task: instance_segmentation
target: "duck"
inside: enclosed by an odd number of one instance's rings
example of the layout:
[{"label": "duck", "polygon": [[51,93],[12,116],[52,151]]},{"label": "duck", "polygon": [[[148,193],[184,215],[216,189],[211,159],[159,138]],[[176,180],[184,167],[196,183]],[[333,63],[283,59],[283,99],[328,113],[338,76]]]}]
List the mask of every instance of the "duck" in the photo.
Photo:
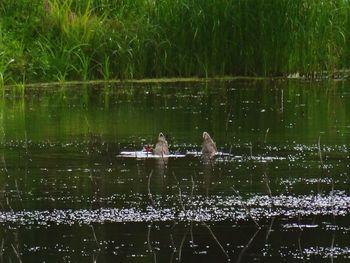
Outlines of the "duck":
[{"label": "duck", "polygon": [[215,155],[217,153],[217,149],[216,144],[212,139],[209,134],[210,133],[204,132],[203,131],[203,136],[202,151],[202,155],[203,157],[212,159]]},{"label": "duck", "polygon": [[157,142],[153,152],[154,152],[155,155],[161,155],[161,156],[165,155],[169,155],[169,152],[168,143],[163,133],[161,132],[160,131],[158,138],[158,142]]}]

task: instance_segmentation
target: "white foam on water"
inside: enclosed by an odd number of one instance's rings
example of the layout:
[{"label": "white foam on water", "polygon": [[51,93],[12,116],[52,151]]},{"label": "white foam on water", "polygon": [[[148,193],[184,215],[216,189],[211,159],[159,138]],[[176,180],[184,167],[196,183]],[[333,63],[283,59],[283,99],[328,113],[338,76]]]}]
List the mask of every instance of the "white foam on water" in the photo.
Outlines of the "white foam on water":
[{"label": "white foam on water", "polygon": [[116,157],[125,157],[141,159],[156,158],[154,159],[161,158],[182,158],[187,156],[183,154],[178,154],[160,155],[152,154],[151,152],[139,151],[123,151]]}]

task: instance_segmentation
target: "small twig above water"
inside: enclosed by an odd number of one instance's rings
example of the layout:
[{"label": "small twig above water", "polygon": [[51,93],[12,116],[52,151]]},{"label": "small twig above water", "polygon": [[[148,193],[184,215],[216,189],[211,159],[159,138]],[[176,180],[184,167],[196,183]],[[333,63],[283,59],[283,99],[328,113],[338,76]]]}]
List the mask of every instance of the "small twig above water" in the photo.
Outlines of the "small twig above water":
[{"label": "small twig above water", "polygon": [[332,204],[332,211],[333,221],[335,221],[335,212],[334,205],[335,207],[334,200],[334,181],[332,176],[331,180],[332,184],[331,195],[332,200],[331,198],[332,202],[331,200]]},{"label": "small twig above water", "polygon": [[260,229],[258,229],[251,238],[246,245],[242,250],[239,255],[236,261],[236,263],[237,263],[241,262],[242,258],[246,251],[250,246],[253,241],[257,235],[259,233]]},{"label": "small twig above water", "polygon": [[91,229],[92,229],[92,233],[95,241],[98,247],[100,248],[100,245],[97,238],[93,225],[90,225]]},{"label": "small twig above water", "polygon": [[182,254],[182,249],[188,233],[188,229],[186,229],[186,232],[185,232],[180,244],[180,246],[178,252],[178,262],[181,262]]},{"label": "small twig above water", "polygon": [[276,217],[272,217],[269,227],[266,233],[265,241],[265,245],[267,242],[269,237],[272,230],[273,225],[275,218]]},{"label": "small twig above water", "polygon": [[180,205],[182,208],[182,210],[186,210],[185,209],[182,199],[182,194],[181,189],[179,183],[179,181],[178,181],[176,176],[174,172],[172,173],[175,179],[177,188],[178,188],[179,196],[179,201]]},{"label": "small twig above water", "polygon": [[4,246],[4,238],[2,238],[0,248],[0,258],[1,260],[3,256]]},{"label": "small twig above water", "polygon": [[264,144],[266,144],[267,138],[267,136],[269,132],[269,128],[268,128],[265,133],[264,142]]},{"label": "small twig above water", "polygon": [[13,209],[11,205],[10,204],[8,196],[6,196],[6,203],[9,208],[10,208],[11,212],[13,212]]},{"label": "small twig above water", "polygon": [[151,243],[150,236],[153,223],[152,221],[148,226],[147,237],[147,243],[149,251],[149,252],[153,252],[153,247],[152,249]]},{"label": "small twig above water", "polygon": [[152,196],[150,188],[150,183],[153,172],[153,170],[152,170],[149,175],[148,178],[148,196],[151,202],[153,207],[155,207],[155,203]]},{"label": "small twig above water", "polygon": [[324,164],[323,162],[321,149],[320,142],[321,136],[319,136],[318,141],[318,152],[320,160],[321,167],[322,171],[324,168]]},{"label": "small twig above water", "polygon": [[23,200],[22,200],[20,192],[18,186],[16,178],[15,181],[15,185],[17,193],[18,196],[22,206],[23,208]]},{"label": "small twig above water", "polygon": [[280,111],[283,112],[284,108],[284,91],[285,90],[281,89],[281,104]]},{"label": "small twig above water", "polygon": [[191,191],[191,195],[190,196],[191,200],[192,200],[195,187],[195,183],[192,174],[191,177],[191,184],[192,182]]},{"label": "small twig above water", "polygon": [[253,153],[252,152],[253,148],[252,144],[250,143],[249,147],[250,153],[250,158],[252,161]]},{"label": "small twig above water", "polygon": [[301,229],[299,234],[298,237],[298,247],[300,255],[300,258],[301,256],[303,262],[305,262],[305,260],[302,249],[301,242],[302,229]]},{"label": "small twig above water", "polygon": [[268,193],[270,198],[272,198],[272,193],[271,189],[269,185],[269,180],[268,176],[266,172],[264,172],[263,178],[266,186],[267,188]]},{"label": "small twig above water", "polygon": [[175,253],[176,250],[176,247],[174,241],[173,236],[171,233],[170,236],[171,247]]},{"label": "small twig above water", "polygon": [[227,115],[225,126],[225,136],[227,139],[228,125],[229,124],[232,110],[232,106],[231,106]]},{"label": "small twig above water", "polygon": [[331,245],[331,263],[335,262],[334,261],[334,249],[335,235],[335,231],[333,231]]},{"label": "small twig above water", "polygon": [[[248,215],[259,229],[262,227],[258,224],[258,223],[253,217],[250,212],[250,210],[243,202],[243,200],[242,203],[242,204],[246,211],[246,212]],[[233,186],[232,188],[234,192],[235,192],[237,196],[239,196],[241,200],[242,200],[242,198]]]},{"label": "small twig above water", "polygon": [[190,226],[190,230],[191,242],[192,246],[194,246],[194,242],[193,227],[193,222],[191,222]]},{"label": "small twig above water", "polygon": [[208,225],[204,222],[202,222],[202,226],[203,225],[207,228],[211,235],[218,245],[222,251],[225,255],[228,261],[230,261],[230,258],[228,254],[223,247],[211,229],[209,225]]},{"label": "small twig above water", "polygon": [[20,263],[22,263],[22,261],[19,253],[13,245],[11,242],[11,246]]},{"label": "small twig above water", "polygon": [[229,152],[229,156],[231,156],[232,148],[232,143],[230,146]]},{"label": "small twig above water", "polygon": [[1,157],[3,165],[4,170],[6,175],[8,176],[8,172],[5,158],[4,153]]},{"label": "small twig above water", "polygon": [[149,252],[153,254],[154,259],[154,263],[158,262],[157,261],[156,253],[151,244],[151,231],[153,224],[153,222],[151,222],[150,225],[148,225],[147,241]]},{"label": "small twig above water", "polygon": [[24,144],[25,147],[26,155],[28,155],[28,141],[27,136],[27,132],[25,129],[25,146]]}]

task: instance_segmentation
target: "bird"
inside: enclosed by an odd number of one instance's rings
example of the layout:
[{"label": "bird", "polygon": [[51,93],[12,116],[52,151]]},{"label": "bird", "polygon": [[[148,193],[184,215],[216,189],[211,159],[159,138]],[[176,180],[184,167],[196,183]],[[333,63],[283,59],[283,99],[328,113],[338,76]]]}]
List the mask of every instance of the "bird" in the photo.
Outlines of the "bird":
[{"label": "bird", "polygon": [[161,156],[165,155],[169,155],[169,152],[168,143],[165,138],[165,137],[162,132],[160,132],[158,137],[158,141],[154,149],[154,154],[157,155],[161,155]]},{"label": "bird", "polygon": [[215,143],[207,132],[203,132],[203,136],[202,151],[202,155],[203,157],[212,159],[215,155],[217,152],[217,150],[216,143]]}]

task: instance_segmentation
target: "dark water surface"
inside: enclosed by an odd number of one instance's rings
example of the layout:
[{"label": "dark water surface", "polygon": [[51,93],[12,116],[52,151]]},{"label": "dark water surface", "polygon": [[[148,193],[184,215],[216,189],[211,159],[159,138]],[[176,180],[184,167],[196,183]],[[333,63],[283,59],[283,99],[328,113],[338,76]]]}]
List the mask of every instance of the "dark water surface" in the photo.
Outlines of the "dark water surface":
[{"label": "dark water surface", "polygon": [[[350,82],[250,81],[233,81],[186,84],[171,84],[55,87],[44,89],[28,87],[24,97],[8,89],[0,100],[0,155],[1,159],[0,192],[0,262],[227,262],[350,262],[350,180],[349,176],[350,108]],[[119,152],[141,150],[143,145],[154,143],[160,131],[165,132],[173,154],[200,151],[202,131],[210,132],[224,156],[220,156],[212,163],[203,162],[200,157],[192,156],[168,160],[123,158],[118,156]]]}]

